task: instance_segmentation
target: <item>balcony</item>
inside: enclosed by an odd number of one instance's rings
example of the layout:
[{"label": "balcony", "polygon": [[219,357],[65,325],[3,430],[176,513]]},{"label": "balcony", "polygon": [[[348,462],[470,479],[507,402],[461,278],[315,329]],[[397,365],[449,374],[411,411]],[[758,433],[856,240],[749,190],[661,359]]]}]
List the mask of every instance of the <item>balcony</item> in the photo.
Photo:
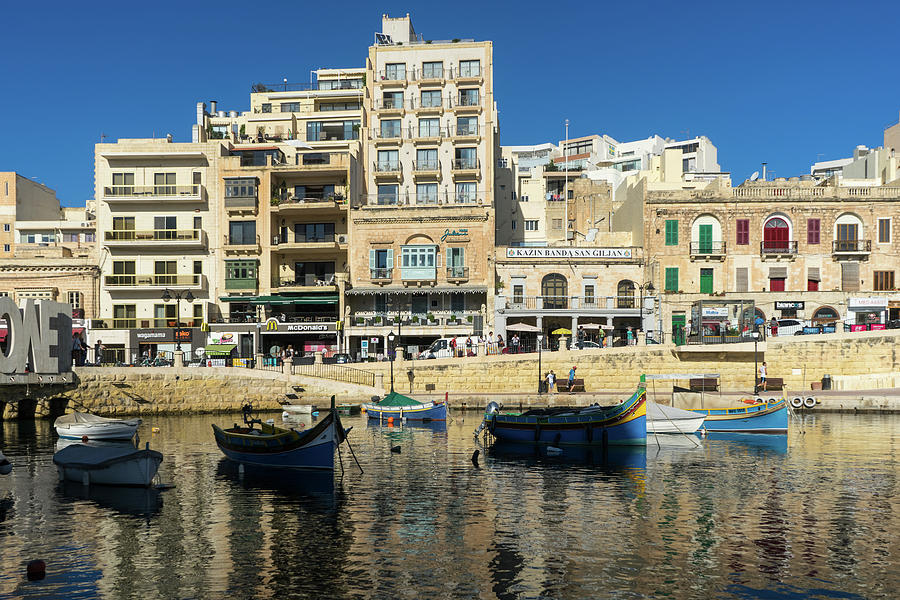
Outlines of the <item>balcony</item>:
[{"label": "balcony", "polygon": [[445,78],[445,73],[443,69],[431,69],[425,70],[421,69],[412,70],[412,77],[420,86],[437,85],[443,85]]},{"label": "balcony", "polygon": [[[402,323],[403,331],[408,332],[408,328],[435,328],[435,333],[442,332],[446,328],[461,328],[463,333],[470,333],[477,317],[481,314],[477,311],[460,311],[437,310],[427,313],[419,313],[403,312],[399,315],[395,312],[379,314],[373,311],[362,311],[352,314],[347,322],[350,327],[361,328],[392,328],[396,331],[398,322]],[[459,329],[454,332],[460,332]]]},{"label": "balcony", "polygon": [[451,126],[451,136],[454,141],[477,141],[479,138],[479,129],[478,125],[472,125],[468,126]]},{"label": "balcony", "polygon": [[458,67],[450,69],[450,79],[453,80],[459,84],[481,84],[484,80],[483,72],[479,65],[478,67]]},{"label": "balcony", "polygon": [[434,99],[430,98],[424,101],[420,98],[414,98],[410,100],[410,107],[417,115],[433,113],[435,114],[439,114],[443,111],[445,107],[449,108],[451,104],[448,98],[441,97]]},{"label": "balcony", "polygon": [[237,212],[251,212],[255,213],[257,209],[257,199],[256,195],[251,197],[226,197],[224,200],[224,204],[226,211]]},{"label": "balcony", "polygon": [[452,161],[451,171],[454,177],[460,177],[458,176],[480,178],[480,161],[471,159],[456,159]]},{"label": "balcony", "polygon": [[255,237],[255,241],[246,239],[234,239],[224,234],[223,248],[226,253],[233,254],[250,254],[259,253],[260,249],[260,237],[257,233]]},{"label": "balcony", "polygon": [[350,155],[346,152],[309,152],[297,154],[295,158],[277,162],[272,165],[280,174],[288,175],[284,171],[292,171],[291,175],[313,174],[317,175],[328,174],[345,174],[350,164]]},{"label": "balcony", "polygon": [[198,185],[185,185],[113,186],[104,186],[104,198],[108,203],[123,202],[140,202],[144,201],[161,202],[201,202],[206,200],[205,186]]},{"label": "balcony", "polygon": [[760,254],[762,259],[771,258],[778,258],[782,257],[793,258],[798,254],[798,241],[762,241],[760,244]]},{"label": "balcony", "polygon": [[165,287],[173,289],[202,289],[204,281],[204,276],[197,274],[148,274],[144,275],[128,274],[105,275],[104,281],[107,288],[128,289],[160,288]]},{"label": "balcony", "polygon": [[337,288],[334,274],[327,275],[324,277],[320,277],[314,274],[305,274],[301,276],[277,281],[275,286],[281,291],[305,291],[336,292]]},{"label": "balcony", "polygon": [[837,257],[862,256],[868,256],[871,252],[871,240],[834,240],[832,243],[832,253]]},{"label": "balcony", "polygon": [[690,260],[724,260],[726,252],[726,243],[722,241],[702,242],[693,240],[690,244]]},{"label": "balcony", "polygon": [[105,245],[110,247],[133,246],[168,247],[197,248],[206,247],[207,243],[206,232],[199,229],[189,230],[116,230],[104,232]]},{"label": "balcony", "polygon": [[373,100],[373,111],[378,113],[379,117],[383,118],[390,116],[401,116],[404,114],[406,106],[406,101],[402,98],[398,99],[390,98],[383,98]]},{"label": "balcony", "polygon": [[416,143],[421,144],[435,144],[440,142],[442,138],[447,137],[448,133],[446,129],[440,128],[410,127],[407,132],[407,137]]},{"label": "balcony", "polygon": [[389,69],[376,72],[376,83],[384,87],[394,87],[398,86],[405,87],[407,84],[407,71],[403,69]]},{"label": "balcony", "polygon": [[401,165],[399,161],[397,162],[379,162],[373,163],[373,170],[376,180],[382,181],[389,180],[400,180],[402,177]]},{"label": "balcony", "polygon": [[370,268],[370,278],[373,282],[377,283],[381,283],[390,282],[392,279],[392,268]]},{"label": "balcony", "polygon": [[466,95],[462,95],[455,98],[451,98],[451,107],[454,112],[480,112],[482,108],[480,97],[474,97]]},{"label": "balcony", "polygon": [[436,267],[429,267],[401,267],[400,272],[403,283],[408,285],[420,282],[435,282],[437,278],[437,271]]},{"label": "balcony", "polygon": [[413,163],[413,171],[414,177],[418,180],[425,180],[429,179],[434,180],[439,180],[441,174],[439,161],[435,160],[429,160],[427,161],[417,161]]},{"label": "balcony", "polygon": [[273,236],[272,243],[279,251],[286,250],[336,250],[347,244],[347,234],[342,233],[340,234],[326,234],[318,236],[307,236],[304,234],[290,234],[284,238],[277,236]]},{"label": "balcony", "polygon": [[469,280],[469,268],[465,266],[449,266],[447,269],[447,282],[464,282]]},{"label": "balcony", "polygon": [[346,205],[346,199],[343,191],[332,194],[315,194],[300,196],[286,193],[273,199],[271,210],[273,214],[292,212],[296,210],[323,212],[334,210],[343,210]]},{"label": "balcony", "polygon": [[391,127],[389,128],[373,129],[371,132],[371,139],[375,145],[398,145],[403,139],[401,127]]},{"label": "balcony", "polygon": [[[640,310],[637,295],[623,296],[514,296],[505,298],[505,308],[511,312],[535,312],[551,310],[572,310],[579,311],[583,314],[592,311],[599,311],[609,315],[639,316]],[[647,306],[647,302],[644,309],[644,315],[653,309]],[[645,301],[650,297],[645,296]]]}]

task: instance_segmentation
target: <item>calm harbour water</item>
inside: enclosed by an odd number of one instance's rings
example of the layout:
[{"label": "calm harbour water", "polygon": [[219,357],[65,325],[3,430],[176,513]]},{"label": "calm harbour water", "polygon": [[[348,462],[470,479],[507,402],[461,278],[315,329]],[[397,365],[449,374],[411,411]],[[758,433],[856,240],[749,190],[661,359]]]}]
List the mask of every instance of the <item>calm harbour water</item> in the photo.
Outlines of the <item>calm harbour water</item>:
[{"label": "calm harbour water", "polygon": [[[358,417],[343,419],[365,474],[360,474],[343,448],[345,476],[243,475],[219,455],[209,423],[231,424],[236,416],[147,418],[140,437],[165,454],[161,477],[177,486],[165,492],[124,491],[58,484],[52,457],[57,441],[49,423],[2,423],[2,448],[14,465],[13,474],[0,478],[0,598],[37,598],[895,598],[900,596],[900,503],[897,493],[900,449],[900,416],[811,415],[793,424],[789,436],[741,436],[737,439],[676,440],[659,447],[650,440],[646,451],[566,452],[560,457],[543,457],[530,448],[486,448],[477,469],[470,462],[479,415],[466,413],[445,425],[380,427]],[[24,565],[36,557],[47,562],[47,579],[27,583]]]}]

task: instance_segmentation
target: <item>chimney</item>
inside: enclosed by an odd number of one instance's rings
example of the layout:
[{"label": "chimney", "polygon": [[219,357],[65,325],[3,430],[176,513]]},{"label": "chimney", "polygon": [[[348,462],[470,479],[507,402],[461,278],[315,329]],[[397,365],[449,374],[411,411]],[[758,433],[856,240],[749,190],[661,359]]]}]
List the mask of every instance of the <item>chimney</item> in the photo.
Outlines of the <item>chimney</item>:
[{"label": "chimney", "polygon": [[762,162],[761,177],[762,181],[767,181],[767,162]]},{"label": "chimney", "polygon": [[217,103],[218,102],[214,100],[210,100],[210,114],[214,116],[216,113]]}]

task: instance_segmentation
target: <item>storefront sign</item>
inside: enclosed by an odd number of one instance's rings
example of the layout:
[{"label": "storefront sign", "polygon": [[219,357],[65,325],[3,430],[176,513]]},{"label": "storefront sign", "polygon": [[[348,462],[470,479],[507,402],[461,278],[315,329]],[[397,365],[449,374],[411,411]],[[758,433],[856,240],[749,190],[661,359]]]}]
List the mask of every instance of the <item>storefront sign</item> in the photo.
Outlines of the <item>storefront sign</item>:
[{"label": "storefront sign", "polygon": [[536,247],[508,247],[506,254],[506,258],[531,259],[632,259],[632,248],[584,248],[572,247],[558,248]]},{"label": "storefront sign", "polygon": [[183,342],[191,342],[193,337],[193,329],[189,328],[175,329],[177,328],[162,328],[160,329],[147,329],[131,330],[130,337],[132,346],[136,347],[140,344],[153,344]]},{"label": "storefront sign", "polygon": [[174,336],[167,330],[141,330],[135,332],[136,339],[143,342],[154,341],[164,342],[167,341],[174,341]]},{"label": "storefront sign", "polygon": [[460,241],[464,238],[467,239],[469,234],[467,228],[454,229],[452,230],[448,228],[442,235],[440,239],[441,242],[448,241],[452,242],[455,241]]},{"label": "storefront sign", "polygon": [[336,331],[336,325],[334,322],[326,323],[290,323],[280,322],[273,318],[266,320],[265,332],[270,332],[286,333],[291,332],[295,333],[308,332],[318,332],[323,333]]},{"label": "storefront sign", "polygon": [[233,332],[210,332],[209,337],[211,344],[236,344],[237,334]]},{"label": "storefront sign", "polygon": [[7,326],[6,353],[0,352],[0,373],[6,374],[25,373],[30,359],[34,372],[40,374],[57,374],[70,371],[72,363],[72,304],[43,300],[26,299],[20,309],[9,296],[2,296],[0,300],[0,321],[5,321]]},{"label": "storefront sign", "polygon": [[888,306],[888,300],[884,297],[870,297],[866,298],[849,298],[849,308],[876,308],[883,309]]},{"label": "storefront sign", "polygon": [[805,305],[805,301],[775,301],[775,310],[804,310]]},{"label": "storefront sign", "polygon": [[702,312],[702,316],[705,317],[728,318],[728,307],[704,307]]}]

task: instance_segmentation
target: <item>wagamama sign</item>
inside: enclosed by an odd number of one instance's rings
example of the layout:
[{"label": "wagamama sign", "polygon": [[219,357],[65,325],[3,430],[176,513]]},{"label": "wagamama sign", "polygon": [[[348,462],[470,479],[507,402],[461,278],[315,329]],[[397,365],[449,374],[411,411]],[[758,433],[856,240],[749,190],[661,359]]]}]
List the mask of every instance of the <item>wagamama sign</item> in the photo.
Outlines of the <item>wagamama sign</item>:
[{"label": "wagamama sign", "polygon": [[41,300],[37,303],[32,299],[27,299],[21,307],[17,307],[10,297],[0,297],[0,320],[6,320],[8,334],[5,353],[0,350],[0,373],[9,375],[28,371],[39,374],[56,374],[70,372],[72,364],[72,309],[70,304],[45,300]]}]

